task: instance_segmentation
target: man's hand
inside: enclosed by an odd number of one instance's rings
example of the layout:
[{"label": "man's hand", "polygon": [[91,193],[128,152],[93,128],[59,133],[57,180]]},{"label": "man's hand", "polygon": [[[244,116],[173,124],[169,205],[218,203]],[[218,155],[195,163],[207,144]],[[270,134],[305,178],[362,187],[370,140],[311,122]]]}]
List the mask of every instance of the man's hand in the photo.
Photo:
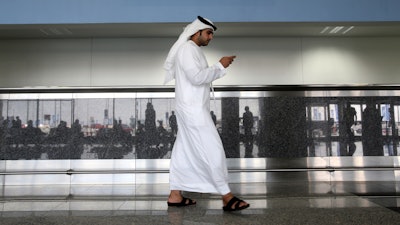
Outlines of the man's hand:
[{"label": "man's hand", "polygon": [[222,57],[219,62],[223,65],[224,68],[226,68],[233,62],[236,57],[237,56],[224,56],[226,57]]}]

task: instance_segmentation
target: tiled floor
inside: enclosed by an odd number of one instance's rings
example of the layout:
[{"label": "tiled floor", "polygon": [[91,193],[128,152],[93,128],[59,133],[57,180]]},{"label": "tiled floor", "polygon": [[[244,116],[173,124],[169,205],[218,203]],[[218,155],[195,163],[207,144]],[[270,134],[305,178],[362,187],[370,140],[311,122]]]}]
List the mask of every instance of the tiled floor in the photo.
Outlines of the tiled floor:
[{"label": "tiled floor", "polygon": [[207,225],[216,224],[249,224],[253,225],[262,224],[316,224],[320,225],[331,224],[400,224],[400,215],[397,211],[400,204],[400,200],[393,191],[398,184],[390,182],[385,184],[354,182],[332,184],[323,182],[309,183],[253,183],[231,184],[233,192],[250,203],[251,207],[243,211],[230,213],[223,212],[220,197],[215,195],[194,193],[184,193],[189,197],[196,199],[198,204],[194,206],[182,207],[168,207],[166,203],[168,192],[168,184],[142,185],[137,186],[125,185],[68,186],[10,186],[2,188],[2,199],[0,203],[0,224],[77,224],[144,224],[148,225],[163,224],[203,224]]}]

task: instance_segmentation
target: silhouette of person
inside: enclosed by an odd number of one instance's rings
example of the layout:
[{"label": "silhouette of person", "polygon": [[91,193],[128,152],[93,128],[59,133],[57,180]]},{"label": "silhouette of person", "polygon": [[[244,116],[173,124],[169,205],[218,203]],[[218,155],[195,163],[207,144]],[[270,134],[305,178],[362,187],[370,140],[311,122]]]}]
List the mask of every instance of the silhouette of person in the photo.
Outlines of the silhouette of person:
[{"label": "silhouette of person", "polygon": [[250,157],[252,156],[253,144],[253,138],[252,129],[254,125],[254,120],[252,112],[250,111],[248,106],[245,106],[245,111],[243,114],[243,118],[244,136],[244,140],[243,140],[245,147],[245,157]]},{"label": "silhouette of person", "polygon": [[12,125],[10,130],[11,140],[14,144],[17,144],[17,148],[21,142],[22,144],[22,135],[21,131],[22,125],[21,121],[17,115],[16,119],[13,119],[12,121]]},{"label": "silhouette of person", "polygon": [[70,150],[71,150],[70,154],[70,158],[73,159],[77,159],[81,158],[81,154],[83,153],[83,146],[81,146],[82,142],[83,133],[81,132],[82,130],[82,128],[80,124],[78,119],[76,119],[72,125],[71,128]]},{"label": "silhouette of person", "polygon": [[144,126],[141,122],[142,121],[138,121],[137,129],[135,133],[137,135],[143,135],[145,131]]},{"label": "silhouette of person", "polygon": [[29,120],[25,129],[24,127],[24,143],[27,144],[38,144],[40,141],[44,134],[39,128],[35,127],[33,127],[33,121],[31,120]]},{"label": "silhouette of person", "polygon": [[15,128],[22,128],[22,122],[19,117],[18,115],[16,118],[15,124]]},{"label": "silhouette of person", "polygon": [[348,150],[347,154],[348,156],[352,156],[354,153],[356,149],[356,145],[354,143],[355,140],[354,135],[354,131],[352,128],[353,125],[356,125],[357,117],[357,113],[354,107],[351,107],[350,103],[348,102],[346,106],[344,117],[345,127],[346,128],[345,141],[347,146],[346,147],[348,146]]},{"label": "silhouette of person", "polygon": [[156,127],[156,116],[155,111],[153,107],[152,103],[148,102],[147,105],[147,107],[145,111],[145,124],[146,140],[149,145],[155,145],[156,143],[156,138],[157,134]]},{"label": "silhouette of person", "polygon": [[145,140],[145,130],[144,125],[140,122],[142,121],[138,121],[137,124],[137,128],[135,132],[136,144],[136,154],[137,158],[141,159],[146,158],[144,154],[145,154],[146,145]]},{"label": "silhouette of person", "polygon": [[168,149],[168,133],[166,129],[165,129],[163,125],[163,121],[161,120],[158,121],[159,125],[157,128],[158,140],[157,147],[159,151],[159,155],[156,157],[161,158],[167,153]]},{"label": "silhouette of person", "polygon": [[170,112],[173,114],[169,117],[169,124],[171,128],[173,136],[174,135],[176,135],[178,130],[178,128],[176,116],[174,111]]},{"label": "silhouette of person", "polygon": [[37,159],[41,157],[42,149],[41,143],[44,138],[44,133],[38,128],[37,127],[33,127],[33,121],[29,120],[26,127],[21,129],[21,137],[20,141],[25,145],[26,153],[25,159],[26,158]]},{"label": "silhouette of person", "polygon": [[252,137],[252,130],[254,123],[253,115],[251,111],[250,111],[248,106],[245,107],[245,112],[243,114],[243,122],[244,132],[246,137]]},{"label": "silhouette of person", "polygon": [[57,127],[55,131],[55,135],[56,141],[57,144],[66,143],[70,133],[69,127],[68,129],[67,124],[65,121],[60,121],[60,123]]},{"label": "silhouette of person", "polygon": [[124,130],[121,119],[119,119],[117,123],[117,120],[114,120],[113,131],[113,138],[115,143],[117,143],[121,144],[126,147],[131,147],[132,144],[130,140],[130,133]]},{"label": "silhouette of person", "polygon": [[71,128],[71,131],[73,136],[81,136],[82,134],[81,135],[82,126],[80,124],[78,119],[76,119],[73,124]]},{"label": "silhouette of person", "polygon": [[362,115],[362,134],[363,152],[364,156],[383,156],[382,128],[381,121],[382,121],[382,117],[380,113],[372,99],[369,99],[365,108]]},{"label": "silhouette of person", "polygon": [[123,131],[122,125],[122,121],[120,120],[118,121],[114,119],[113,122],[113,132],[114,130],[115,134],[120,135]]}]

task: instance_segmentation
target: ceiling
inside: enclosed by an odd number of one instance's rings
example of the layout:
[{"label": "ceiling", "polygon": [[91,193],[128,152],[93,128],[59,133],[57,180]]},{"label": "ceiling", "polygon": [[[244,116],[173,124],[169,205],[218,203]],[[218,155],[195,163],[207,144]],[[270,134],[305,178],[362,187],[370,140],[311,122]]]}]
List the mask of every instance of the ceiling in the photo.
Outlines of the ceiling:
[{"label": "ceiling", "polygon": [[[252,22],[250,23],[217,23],[218,29],[215,35],[226,37],[372,37],[395,36],[400,36],[400,22],[348,23],[300,23]],[[148,38],[161,37],[177,37],[181,32],[183,28],[186,24],[182,23],[128,23],[126,24],[82,24],[30,25],[0,25],[0,39],[48,38],[122,38],[126,37],[135,38],[144,37]]]}]

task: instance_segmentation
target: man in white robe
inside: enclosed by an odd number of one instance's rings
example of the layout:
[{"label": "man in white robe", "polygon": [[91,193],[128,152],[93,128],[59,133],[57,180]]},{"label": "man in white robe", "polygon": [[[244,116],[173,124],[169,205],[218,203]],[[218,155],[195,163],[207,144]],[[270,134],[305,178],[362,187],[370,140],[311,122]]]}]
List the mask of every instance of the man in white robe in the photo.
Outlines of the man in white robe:
[{"label": "man in white robe", "polygon": [[210,86],[211,82],[224,76],[227,68],[233,61],[235,56],[222,57],[219,62],[212,66],[208,65],[206,58],[200,47],[207,46],[213,35],[216,28],[212,22],[199,16],[196,20],[187,26],[171,49],[164,66],[167,72],[165,83],[175,78],[176,82],[175,89],[176,107],[175,111],[179,128],[172,152],[170,170],[170,188],[171,192],[168,201],[168,206],[184,206],[196,204],[194,200],[183,197],[181,191],[208,193],[218,193],[222,195],[224,210],[229,211],[240,210],[249,207],[249,204],[237,198],[230,192],[225,154],[220,137],[210,115]]}]

